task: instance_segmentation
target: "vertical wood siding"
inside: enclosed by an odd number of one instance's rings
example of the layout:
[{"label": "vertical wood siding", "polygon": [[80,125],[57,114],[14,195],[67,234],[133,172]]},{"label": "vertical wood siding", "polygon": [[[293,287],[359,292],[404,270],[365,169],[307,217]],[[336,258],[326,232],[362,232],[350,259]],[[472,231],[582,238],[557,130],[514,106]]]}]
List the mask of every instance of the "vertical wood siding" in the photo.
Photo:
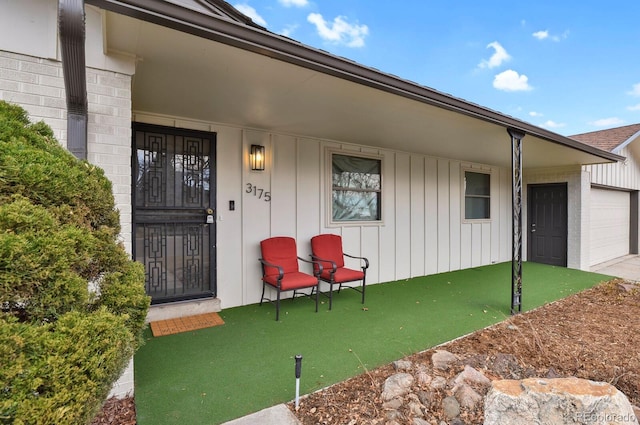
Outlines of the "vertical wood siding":
[{"label": "vertical wood siding", "polygon": [[[210,123],[207,128],[217,133],[217,199],[218,295],[224,308],[260,302],[261,288],[259,259],[259,241],[272,236],[290,236],[296,238],[300,257],[309,258],[311,237],[320,233],[333,233],[342,235],[345,253],[367,257],[371,263],[366,277],[368,284],[373,284],[485,265],[509,260],[511,255],[511,183],[509,170],[482,164],[467,163],[455,160],[279,134]],[[331,196],[328,182],[331,170],[327,154],[328,149],[376,155],[383,159],[383,224],[346,224],[342,226],[329,226]],[[491,220],[466,223],[464,219],[463,173],[465,169],[491,173]],[[205,130],[202,123],[137,113],[136,121]],[[250,171],[248,164],[250,144],[260,144],[266,147],[266,170],[261,172]],[[248,190],[250,185],[271,193],[271,201],[267,202]],[[228,211],[229,200],[235,200],[236,211]],[[311,272],[310,266],[302,263],[301,270]]]},{"label": "vertical wood siding", "polygon": [[[245,169],[244,180],[262,183],[272,194],[271,202],[256,206],[255,196],[245,193],[243,209],[243,237],[245,273],[243,283],[246,289],[242,300],[225,300],[224,305],[258,303],[261,289],[256,247],[261,239],[271,236],[285,235],[296,238],[300,257],[309,258],[311,237],[320,233],[333,233],[342,235],[345,252],[366,257],[371,261],[366,280],[372,284],[485,265],[510,260],[511,226],[510,171],[501,168],[427,156],[290,136],[264,134],[261,138],[255,135],[245,139],[245,150],[258,139],[266,140],[268,153],[267,170],[258,175]],[[347,224],[340,226],[329,226],[331,194],[329,185],[330,173],[327,149],[378,155],[383,159],[383,224]],[[476,222],[464,222],[463,170],[475,170],[491,173],[491,220]],[[257,216],[261,211],[268,216],[268,220]],[[303,270],[310,271],[310,266],[302,265]]]},{"label": "vertical wood siding", "polygon": [[598,164],[584,166],[584,169],[591,173],[591,183],[601,185],[626,189],[633,190],[640,190],[640,161],[628,146],[617,153],[627,158],[625,162]]}]

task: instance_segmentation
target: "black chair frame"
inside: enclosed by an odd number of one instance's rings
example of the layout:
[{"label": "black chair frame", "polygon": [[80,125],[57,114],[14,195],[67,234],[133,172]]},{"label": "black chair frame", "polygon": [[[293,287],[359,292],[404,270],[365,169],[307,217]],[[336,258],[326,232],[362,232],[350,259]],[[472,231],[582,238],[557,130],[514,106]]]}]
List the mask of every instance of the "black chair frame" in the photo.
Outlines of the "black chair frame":
[{"label": "black chair frame", "polygon": [[[279,265],[270,263],[260,257],[259,260],[262,268],[263,282],[263,286],[260,304],[260,307],[263,303],[263,301],[267,301],[273,304],[273,300],[265,297],[265,291],[267,283],[264,279],[265,273],[265,267],[272,267],[278,269],[277,286],[269,285],[275,289],[277,293],[277,296],[275,301],[276,309],[276,321],[279,321],[279,316],[281,296],[281,292],[289,291],[292,289],[285,290],[281,290],[281,284],[285,274],[283,268]],[[319,276],[323,269],[322,265],[315,261],[311,261],[297,256],[297,260],[312,264],[317,264],[318,267],[317,272],[315,266],[313,275],[317,278],[317,282],[315,285],[293,289],[293,300],[298,296],[304,296],[313,297],[314,291],[318,288],[320,281]],[[311,292],[308,294],[300,292],[298,295],[298,290],[312,288]],[[316,293],[315,300],[315,312],[318,313],[318,297]]]},{"label": "black chair frame", "polygon": [[[336,292],[339,293],[343,286],[354,290],[362,294],[361,304],[364,304],[365,300],[366,276],[366,271],[369,267],[369,262],[367,258],[363,257],[355,256],[343,253],[344,256],[349,258],[362,260],[365,264],[361,266],[363,273],[363,278],[342,282],[335,282],[335,274],[337,270],[337,265],[334,261],[320,258],[312,254],[311,257],[314,262],[318,262],[331,263],[332,268],[331,270],[329,279],[324,278],[318,274],[320,280],[329,283],[330,287],[328,296],[329,300],[329,311],[332,307],[333,285],[339,285]],[[362,285],[354,286],[344,284],[361,281],[362,279]],[[320,264],[320,269],[319,273],[322,273],[322,264]],[[327,296],[324,292],[323,295]]]}]

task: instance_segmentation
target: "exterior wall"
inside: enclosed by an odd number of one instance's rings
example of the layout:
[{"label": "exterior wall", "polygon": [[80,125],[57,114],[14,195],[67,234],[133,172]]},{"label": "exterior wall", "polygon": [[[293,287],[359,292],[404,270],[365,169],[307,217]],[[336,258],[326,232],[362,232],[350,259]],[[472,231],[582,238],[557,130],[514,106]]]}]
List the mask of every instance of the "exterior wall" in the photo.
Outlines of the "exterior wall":
[{"label": "exterior wall", "polygon": [[626,161],[622,162],[590,165],[583,166],[584,170],[590,173],[590,177],[591,183],[606,186],[631,190],[640,190],[640,161],[632,151],[629,145],[616,154],[626,157]]},{"label": "exterior wall", "polygon": [[[5,2],[0,17],[0,99],[21,105],[29,114],[32,121],[43,121],[50,125],[61,144],[66,147],[66,101],[62,68],[57,49],[57,1],[25,0],[18,2]],[[131,196],[131,77],[134,72],[134,62],[132,58],[104,54],[102,48],[102,14],[95,8],[86,7],[86,18],[88,29],[86,44],[87,50],[88,130],[88,161],[101,167],[112,183],[116,206],[120,212],[122,230],[121,237],[127,251],[131,252],[132,229]],[[123,397],[134,392],[133,359],[120,379],[114,386],[110,396]]]},{"label": "exterior wall", "polygon": [[[567,267],[584,270],[589,270],[589,223],[589,197],[590,191],[589,174],[578,167],[573,168],[525,170],[523,178],[524,182],[523,191],[527,192],[527,185],[545,183],[567,183],[568,206]],[[528,197],[524,194],[525,200],[523,207],[523,258],[527,257],[526,253],[528,245]]]},{"label": "exterior wall", "polygon": [[630,213],[632,222],[630,228],[631,229],[630,236],[630,254],[637,254],[640,243],[640,232],[637,231],[640,227],[640,206],[638,192],[640,189],[640,161],[637,145],[640,141],[637,139],[631,144],[626,146],[617,153],[627,158],[624,162],[591,165],[583,166],[583,169],[589,176],[591,184],[619,190],[623,190],[632,192],[630,197],[631,207]]},{"label": "exterior wall", "polygon": [[[116,206],[121,213],[122,237],[128,252],[131,248],[131,171],[130,167],[131,147],[131,76],[107,71],[87,69],[87,83],[89,107],[88,134],[88,161],[100,166],[113,184]],[[64,84],[61,63],[54,60],[36,58],[0,50],[0,99],[21,105],[29,114],[32,121],[44,121],[53,128],[55,136],[66,147],[66,105]]]},{"label": "exterior wall", "polygon": [[[511,255],[511,188],[510,171],[501,168],[452,160],[261,131],[214,123],[207,123],[140,112],[134,114],[134,121],[160,125],[217,132],[217,261],[218,293],[223,308],[259,302],[261,289],[259,258],[259,241],[272,236],[283,235],[296,237],[300,257],[307,258],[310,253],[310,237],[327,232],[342,234],[345,252],[368,257],[371,264],[366,281],[372,284],[490,264],[509,260]],[[330,194],[326,180],[330,178],[327,166],[327,149],[378,155],[383,159],[383,224],[329,226],[328,221]],[[463,199],[462,174],[465,169],[481,170],[491,173],[491,220],[469,223],[463,221]],[[267,162],[265,171],[253,172],[248,169],[248,150],[252,143],[266,146]],[[271,193],[271,202],[247,192],[248,184]],[[235,200],[236,211],[228,211],[229,200]]]}]

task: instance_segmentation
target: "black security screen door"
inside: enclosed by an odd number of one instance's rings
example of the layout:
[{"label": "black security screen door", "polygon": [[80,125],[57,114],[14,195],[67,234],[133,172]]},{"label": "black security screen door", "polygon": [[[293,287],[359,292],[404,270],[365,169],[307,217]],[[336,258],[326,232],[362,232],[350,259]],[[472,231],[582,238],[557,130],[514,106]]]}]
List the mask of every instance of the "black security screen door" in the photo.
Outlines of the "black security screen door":
[{"label": "black security screen door", "polygon": [[134,124],[133,130],[134,147],[133,152],[134,258],[145,265],[147,294],[152,297],[152,303],[158,303],[197,298],[216,296],[215,273],[215,134],[140,124]]}]

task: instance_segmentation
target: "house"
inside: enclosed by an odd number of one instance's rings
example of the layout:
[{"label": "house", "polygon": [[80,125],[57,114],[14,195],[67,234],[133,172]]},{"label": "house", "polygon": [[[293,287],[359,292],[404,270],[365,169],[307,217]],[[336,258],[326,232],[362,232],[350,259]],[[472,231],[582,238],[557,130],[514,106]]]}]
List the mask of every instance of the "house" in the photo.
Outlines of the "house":
[{"label": "house", "polygon": [[[193,312],[199,308],[226,308],[260,301],[259,241],[275,234],[296,237],[300,256],[308,256],[310,237],[324,232],[342,234],[346,252],[370,258],[367,281],[372,284],[512,260],[515,245],[522,246],[522,259],[587,270],[592,265],[589,214],[593,169],[625,159],[620,154],[574,140],[489,109],[271,33],[221,0],[23,0],[4,3],[0,21],[0,98],[22,105],[34,119],[47,122],[70,151],[103,168],[113,183],[125,247],[147,268],[147,290],[158,309],[179,304]],[[354,189],[333,179],[340,172],[363,174],[369,184]]]},{"label": "house", "polygon": [[589,212],[590,231],[589,250],[590,265],[593,266],[629,254],[638,254],[638,190],[640,190],[640,123],[610,129],[569,136],[583,143],[624,156],[624,161],[614,163],[585,165],[582,169],[589,174],[591,187],[590,191]]}]

